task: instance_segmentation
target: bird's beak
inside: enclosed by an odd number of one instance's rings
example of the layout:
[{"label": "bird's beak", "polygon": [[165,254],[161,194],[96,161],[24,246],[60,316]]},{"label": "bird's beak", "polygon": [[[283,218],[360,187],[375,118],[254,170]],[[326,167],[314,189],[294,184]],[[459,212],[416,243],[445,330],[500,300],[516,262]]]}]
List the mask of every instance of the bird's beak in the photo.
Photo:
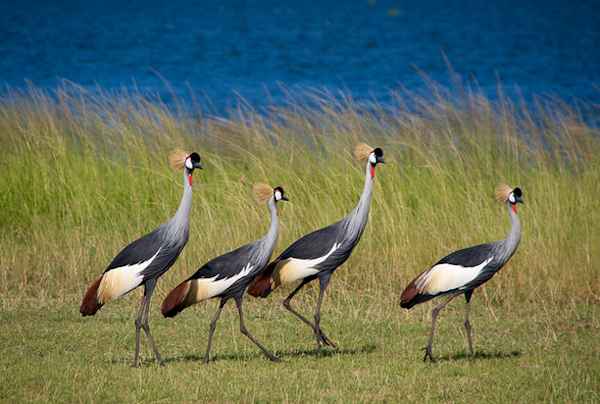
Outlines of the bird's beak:
[{"label": "bird's beak", "polygon": [[377,163],[381,163],[386,164],[385,160],[381,157],[376,156],[376,161]]},{"label": "bird's beak", "polygon": [[516,197],[515,195],[515,201],[518,203],[525,204],[525,203],[520,197]]},{"label": "bird's beak", "polygon": [[283,196],[282,196],[281,200],[284,201],[289,201],[289,199],[287,197]]},{"label": "bird's beak", "polygon": [[193,163],[193,168],[195,169],[199,169],[204,170],[204,167],[198,163],[193,162],[195,163]]}]

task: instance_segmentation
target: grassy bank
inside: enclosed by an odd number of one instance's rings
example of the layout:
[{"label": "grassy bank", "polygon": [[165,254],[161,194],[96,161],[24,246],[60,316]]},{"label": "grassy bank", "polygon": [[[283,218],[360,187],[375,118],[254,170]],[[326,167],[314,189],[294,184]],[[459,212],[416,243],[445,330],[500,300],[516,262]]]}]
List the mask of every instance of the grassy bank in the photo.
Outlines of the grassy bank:
[{"label": "grassy bank", "polygon": [[[566,106],[559,100],[544,100],[531,109],[466,93],[451,95],[433,90],[428,95],[398,94],[392,105],[359,107],[351,100],[339,101],[326,94],[310,95],[310,101],[258,112],[241,108],[224,117],[197,116],[122,94],[91,94],[60,89],[52,96],[33,88],[23,93],[4,93],[0,98],[0,286],[4,353],[1,398],[8,400],[191,402],[205,397],[213,402],[270,401],[394,401],[400,398],[475,401],[488,397],[508,397],[513,401],[598,401],[598,322],[600,295],[600,226],[600,130],[588,122],[598,122],[598,108]],[[269,212],[250,198],[251,185],[259,181],[283,187],[291,202],[280,206],[281,229],[276,254],[300,236],[344,217],[354,206],[362,191],[364,171],[352,156],[353,146],[361,140],[383,149],[387,165],[378,167],[369,223],[353,256],[335,273],[324,303],[323,323],[344,350],[317,362],[312,357],[313,342],[306,329],[279,308],[288,287],[266,301],[248,300],[248,329],[287,360],[283,366],[269,364],[239,335],[233,309],[220,320],[214,347],[218,362],[208,367],[199,367],[214,303],[204,304],[174,322],[158,318],[158,307],[165,294],[209,259],[266,234]],[[173,146],[198,151],[206,170],[195,174],[190,242],[173,268],[161,278],[151,309],[153,333],[166,358],[167,370],[154,368],[149,350],[147,366],[139,372],[131,370],[134,314],[138,304],[139,290],[90,319],[80,319],[77,309],[84,291],[126,244],[168,220],[176,210],[182,193],[181,174],[169,172],[166,157]],[[429,324],[430,306],[400,312],[397,302],[401,290],[413,277],[447,253],[466,246],[505,238],[510,225],[505,209],[493,201],[492,190],[499,181],[522,188],[525,205],[518,208],[523,230],[521,245],[508,265],[474,295],[472,319],[479,359],[474,367],[467,362],[462,328],[463,301],[453,303],[433,351],[449,358],[438,367],[422,365],[419,358]],[[314,310],[314,293],[297,302],[307,314]],[[235,391],[223,391],[232,376]]]},{"label": "grassy bank", "polygon": [[[190,242],[176,266],[164,276],[163,287],[168,288],[209,258],[264,235],[268,227],[268,211],[251,200],[250,189],[257,180],[284,187],[292,202],[281,207],[282,225],[277,252],[299,236],[345,216],[357,202],[363,185],[363,169],[352,157],[352,148],[359,140],[383,148],[387,164],[378,170],[369,225],[355,255],[336,275],[336,288],[385,296],[397,293],[414,275],[445,254],[458,248],[505,237],[510,227],[506,213],[490,196],[499,181],[523,188],[526,205],[519,210],[524,231],[521,247],[509,265],[486,289],[488,296],[502,302],[525,299],[594,300],[599,296],[600,276],[593,257],[599,257],[600,180],[600,130],[583,122],[578,111],[555,101],[532,112],[506,102],[493,104],[485,98],[464,95],[459,99],[434,92],[428,99],[410,98],[411,108],[373,106],[368,110],[324,96],[313,98],[311,106],[296,104],[259,114],[250,110],[237,110],[228,118],[185,118],[157,103],[137,101],[132,97],[109,94],[74,96],[63,90],[51,97],[35,89],[25,94],[5,94],[0,105],[1,223],[0,290],[4,295],[78,295],[124,245],[168,220],[177,208],[182,190],[180,174],[170,173],[165,160],[171,147],[180,146],[201,153],[206,170],[196,175]],[[408,102],[399,98],[398,106]]]}]

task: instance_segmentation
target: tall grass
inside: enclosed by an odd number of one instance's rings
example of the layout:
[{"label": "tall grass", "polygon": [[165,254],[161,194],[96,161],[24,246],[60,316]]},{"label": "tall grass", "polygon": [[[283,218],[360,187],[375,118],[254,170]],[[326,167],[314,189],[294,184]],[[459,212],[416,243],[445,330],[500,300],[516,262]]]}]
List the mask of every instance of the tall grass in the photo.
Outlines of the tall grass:
[{"label": "tall grass", "polygon": [[499,181],[522,188],[526,204],[518,209],[523,228],[522,244],[510,263],[483,289],[486,302],[498,304],[522,303],[534,299],[598,301],[600,297],[599,244],[600,200],[600,131],[597,126],[599,111],[591,106],[569,106],[560,100],[542,99],[532,108],[502,100],[497,102],[467,91],[455,95],[432,87],[428,94],[397,93],[391,105],[367,104],[316,92],[288,105],[258,111],[242,106],[225,117],[187,114],[184,106],[169,108],[160,102],[122,93],[91,92],[65,87],[49,93],[33,87],[24,92],[8,91],[0,96],[0,293],[6,298],[83,295],[87,285],[103,271],[115,254],[128,243],[168,220],[177,208],[182,193],[181,174],[170,173],[165,159],[173,146],[198,151],[206,170],[195,175],[190,241],[176,265],[158,283],[163,294],[211,258],[264,235],[269,227],[267,209],[251,201],[251,184],[259,181],[283,187],[292,202],[280,207],[281,230],[276,254],[300,236],[342,218],[354,207],[363,188],[364,168],[352,158],[352,148],[360,140],[383,149],[387,165],[378,167],[369,224],[352,258],[334,274],[334,292],[393,300],[414,276],[454,249],[507,237],[510,225],[505,209],[495,204],[491,192]]}]

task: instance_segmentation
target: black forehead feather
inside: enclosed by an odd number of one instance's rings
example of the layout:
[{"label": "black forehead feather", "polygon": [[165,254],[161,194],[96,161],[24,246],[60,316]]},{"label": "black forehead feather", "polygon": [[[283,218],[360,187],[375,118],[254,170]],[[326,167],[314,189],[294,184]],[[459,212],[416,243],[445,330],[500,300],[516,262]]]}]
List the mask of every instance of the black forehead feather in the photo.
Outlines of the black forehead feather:
[{"label": "black forehead feather", "polygon": [[522,196],[522,192],[520,188],[516,187],[518,188],[515,188],[513,192],[514,192],[514,193],[517,197],[521,197]]},{"label": "black forehead feather", "polygon": [[198,153],[194,152],[190,154],[190,156],[191,160],[196,163],[200,163],[201,158],[200,157]]},{"label": "black forehead feather", "polygon": [[383,155],[382,149],[381,148],[378,148],[374,149],[374,152],[377,157],[382,157]]},{"label": "black forehead feather", "polygon": [[284,190],[280,187],[277,187],[273,190],[276,191],[274,192],[279,191],[283,197],[284,193]]}]

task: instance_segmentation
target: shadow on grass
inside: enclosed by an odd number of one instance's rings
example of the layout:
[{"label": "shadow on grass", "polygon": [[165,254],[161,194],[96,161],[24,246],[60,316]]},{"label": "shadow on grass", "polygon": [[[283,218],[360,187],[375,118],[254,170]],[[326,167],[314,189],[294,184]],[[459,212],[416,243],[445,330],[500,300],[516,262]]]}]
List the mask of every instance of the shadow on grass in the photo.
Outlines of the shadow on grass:
[{"label": "shadow on grass", "polygon": [[[330,357],[336,355],[345,355],[368,354],[374,352],[377,347],[375,344],[367,344],[359,348],[350,348],[338,349],[327,347],[321,349],[321,357]],[[316,356],[316,349],[298,349],[290,351],[280,353],[280,357],[288,357],[290,358],[306,356]]]},{"label": "shadow on grass", "polygon": [[[132,355],[130,359],[109,359],[105,362],[111,365],[123,365],[126,367],[136,368],[133,365],[134,360]],[[139,368],[159,367],[158,362],[156,358],[144,358],[140,357],[138,367]],[[166,359],[164,362],[167,363]]]},{"label": "shadow on grass", "polygon": [[[368,354],[372,353],[378,347],[374,344],[367,344],[358,349],[352,348],[339,349],[327,348],[321,348],[321,357],[324,358],[331,357],[337,355],[345,355]],[[230,354],[217,354],[210,357],[210,362],[214,362],[222,360],[248,360],[256,358],[262,358],[266,360],[268,359],[258,350],[255,354],[248,355],[244,355],[236,353]],[[297,350],[285,351],[273,351],[273,354],[281,359],[301,357],[309,356],[316,357],[316,349],[295,349]],[[178,357],[164,358],[164,363],[177,362],[204,362],[204,355],[189,354]]]},{"label": "shadow on grass", "polygon": [[[475,351],[475,361],[479,360],[502,359],[520,357],[522,354],[520,350],[514,350],[509,352],[496,351],[492,352],[479,351]],[[446,361],[467,360],[471,361],[471,355],[465,351],[461,353],[456,353],[452,355],[447,355],[436,357],[436,361]]]}]

